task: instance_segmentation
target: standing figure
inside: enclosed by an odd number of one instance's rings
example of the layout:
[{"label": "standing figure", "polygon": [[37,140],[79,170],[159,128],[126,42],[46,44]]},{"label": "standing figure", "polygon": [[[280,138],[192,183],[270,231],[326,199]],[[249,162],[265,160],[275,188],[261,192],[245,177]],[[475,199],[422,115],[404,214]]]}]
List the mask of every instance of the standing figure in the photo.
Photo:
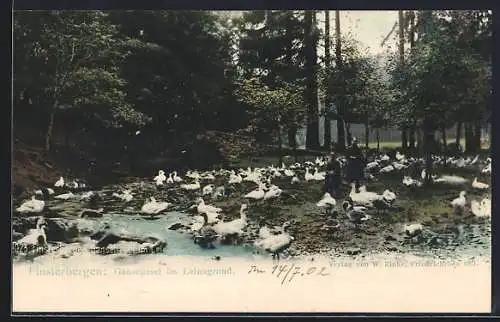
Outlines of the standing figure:
[{"label": "standing figure", "polygon": [[336,158],[335,152],[332,152],[329,157],[328,162],[326,166],[326,173],[324,187],[324,193],[328,192],[333,197],[338,191],[340,187],[341,179],[341,166],[339,162]]},{"label": "standing figure", "polygon": [[349,184],[355,181],[356,191],[360,186],[360,181],[364,176],[364,172],[365,160],[363,154],[361,150],[357,144],[356,138],[353,138],[351,147],[348,149],[347,154],[348,161],[347,168],[347,180]]}]

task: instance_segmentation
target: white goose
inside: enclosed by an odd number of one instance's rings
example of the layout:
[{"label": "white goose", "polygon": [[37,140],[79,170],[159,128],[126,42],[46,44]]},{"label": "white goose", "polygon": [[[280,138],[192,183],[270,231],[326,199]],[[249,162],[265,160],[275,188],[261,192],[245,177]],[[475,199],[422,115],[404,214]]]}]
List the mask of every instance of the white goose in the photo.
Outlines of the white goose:
[{"label": "white goose", "polygon": [[57,199],[66,200],[76,197],[75,196],[72,192],[68,192],[68,193],[58,195],[53,198]]},{"label": "white goose", "polygon": [[123,194],[119,194],[115,192],[111,195],[114,197],[121,199],[122,201],[129,202],[133,199],[133,195],[131,192],[131,190],[125,190],[121,193]]},{"label": "white goose", "polygon": [[166,180],[167,179],[165,175],[163,170],[160,170],[159,169],[157,177],[156,175],[153,180],[154,180],[157,186],[161,186]]},{"label": "white goose", "polygon": [[259,200],[264,198],[265,194],[264,188],[263,184],[259,183],[259,187],[256,189],[250,192],[245,195],[245,198]]},{"label": "white goose", "polygon": [[[47,228],[46,223],[43,217],[40,217],[37,221],[35,229],[29,229],[28,233],[22,238],[14,242],[19,245],[24,245],[33,247],[34,246],[38,246],[47,247],[47,241],[46,230]],[[39,249],[33,249],[37,251]]]},{"label": "white goose", "polygon": [[254,244],[256,247],[264,250],[270,253],[279,260],[279,253],[289,247],[291,243],[294,239],[287,231],[289,224],[285,223],[283,228],[283,232],[275,235],[273,234],[265,234],[263,230],[261,234],[265,237],[255,241]]},{"label": "white goose", "polygon": [[404,176],[402,181],[403,185],[410,187],[410,186],[414,186],[418,187],[422,186],[422,182],[418,180],[416,180],[408,176]]},{"label": "white goose", "polygon": [[379,170],[379,173],[389,173],[395,170],[394,166],[393,165],[389,165],[384,167]]},{"label": "white goose", "polygon": [[158,202],[154,197],[150,197],[148,202],[147,200],[141,208],[141,212],[147,214],[157,214],[163,211],[168,208],[171,204],[167,202]]},{"label": "white goose", "polygon": [[403,228],[406,234],[412,237],[416,235],[422,231],[423,230],[423,226],[419,223],[414,223],[410,224],[406,224]]},{"label": "white goose", "polygon": [[240,174],[236,174],[232,173],[230,176],[228,183],[229,184],[238,184],[242,182],[243,180],[243,179]]},{"label": "white goose", "polygon": [[317,167],[316,169],[315,167],[315,171],[313,175],[314,179],[314,180],[319,181],[325,180],[326,172],[319,172]]},{"label": "white goose", "polygon": [[373,201],[381,199],[381,196],[375,193],[366,191],[361,191],[357,194],[355,190],[355,185],[353,182],[351,185],[351,191],[349,195],[349,196],[352,200],[354,204],[356,204],[368,207],[373,207]]},{"label": "white goose", "polygon": [[472,183],[472,187],[478,189],[482,190],[490,188],[489,187],[489,185],[485,183],[477,181],[477,177],[475,177]]},{"label": "white goose", "polygon": [[296,184],[300,183],[300,179],[295,175],[296,176],[293,176],[291,180],[291,184]]},{"label": "white goose", "polygon": [[406,156],[402,154],[398,151],[397,151],[395,156],[396,160],[400,161],[404,159],[405,157]]},{"label": "white goose", "polygon": [[64,183],[64,178],[62,177],[60,177],[56,182],[54,185],[56,187],[63,187],[65,182]]},{"label": "white goose", "polygon": [[321,200],[316,203],[316,206],[321,207],[334,206],[332,207],[336,206],[336,200],[329,194],[331,193],[326,192]]},{"label": "white goose", "polygon": [[295,172],[292,170],[288,169],[284,169],[284,172],[285,176],[290,177],[291,177],[295,176]]},{"label": "white goose", "polygon": [[169,173],[169,175],[167,179],[166,178],[166,183],[169,184],[173,184],[174,182],[173,177],[173,173]]},{"label": "white goose", "polygon": [[[201,186],[200,185],[199,179],[195,179],[195,182],[191,184],[183,184],[182,183],[181,188],[185,190],[189,190],[191,191],[200,189]],[[174,182],[175,180],[175,175],[174,177]]]},{"label": "white goose", "polygon": [[451,204],[453,208],[464,208],[466,204],[466,200],[465,195],[466,197],[466,193],[465,191],[461,191],[458,197],[451,201]]},{"label": "white goose", "polygon": [[266,200],[279,197],[281,195],[282,191],[278,186],[272,185],[271,186],[267,192],[265,192],[263,199]]},{"label": "white goose", "polygon": [[198,203],[197,209],[198,213],[219,213],[223,210],[222,209],[214,206],[205,204],[204,199],[200,197],[200,198],[197,199]]},{"label": "white goose", "polygon": [[382,197],[388,204],[392,205],[396,199],[396,194],[390,190],[389,189],[385,189],[382,195]]},{"label": "white goose", "polygon": [[491,174],[492,170],[491,165],[491,163],[488,163],[485,168],[484,167],[481,171],[481,173],[486,174]]},{"label": "white goose", "polygon": [[31,199],[31,200],[26,201],[17,208],[16,209],[17,212],[22,213],[38,213],[44,210],[45,202],[42,200],[37,200],[33,195]]},{"label": "white goose", "polygon": [[485,198],[480,202],[473,200],[471,202],[471,211],[475,216],[480,217],[491,217],[491,201],[489,198]]},{"label": "white goose", "polygon": [[215,186],[214,184],[210,184],[203,187],[202,191],[202,195],[205,195],[212,194],[214,190]]},{"label": "white goose", "polygon": [[53,189],[49,188],[43,188],[35,191],[35,195],[41,195],[39,196],[46,195],[52,195],[56,192]]},{"label": "white goose", "polygon": [[177,183],[184,181],[183,180],[180,176],[179,177],[177,171],[173,171],[173,178],[174,182],[178,182]]},{"label": "white goose", "polygon": [[309,168],[307,166],[305,176],[305,180],[308,181],[315,180],[315,179],[314,175],[309,172]]},{"label": "white goose", "polygon": [[444,175],[436,179],[434,179],[434,182],[439,183],[443,183],[453,185],[459,185],[464,184],[469,181],[468,180],[462,177],[453,175],[453,176],[448,175]]},{"label": "white goose", "polygon": [[247,205],[243,203],[240,208],[240,218],[234,220],[229,222],[218,222],[212,227],[214,231],[218,234],[222,236],[226,235],[239,234],[243,234],[243,230],[247,224],[247,218],[246,213]]}]

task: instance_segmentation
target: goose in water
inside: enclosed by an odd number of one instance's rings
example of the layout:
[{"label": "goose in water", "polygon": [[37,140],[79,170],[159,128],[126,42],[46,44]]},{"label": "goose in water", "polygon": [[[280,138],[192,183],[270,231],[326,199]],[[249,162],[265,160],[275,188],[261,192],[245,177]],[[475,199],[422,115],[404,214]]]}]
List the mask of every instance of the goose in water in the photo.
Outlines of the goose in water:
[{"label": "goose in water", "polygon": [[[183,184],[182,183],[181,188],[185,190],[189,190],[191,191],[200,189],[201,186],[200,185],[199,179],[195,179],[195,182],[191,184]],[[175,180],[175,177],[174,178]]]},{"label": "goose in water", "polygon": [[122,201],[129,202],[133,199],[133,194],[132,196],[131,190],[125,190],[121,193],[123,194],[119,194],[115,192],[111,195],[114,197],[121,199]]},{"label": "goose in water", "polygon": [[56,187],[64,187],[65,181],[64,183],[64,178],[62,177],[60,177],[56,182],[54,185]]},{"label": "goose in water", "polygon": [[211,249],[215,248],[213,242],[221,236],[216,233],[211,225],[209,225],[208,217],[206,213],[202,213],[201,216],[203,217],[204,221],[201,227],[194,233],[193,237],[194,243],[199,245],[200,247],[205,248]]},{"label": "goose in water", "polygon": [[406,234],[411,237],[415,236],[423,231],[423,226],[419,223],[413,223],[411,224],[406,224],[403,229]]},{"label": "goose in water", "polygon": [[167,202],[158,202],[154,197],[150,197],[149,200],[144,203],[141,209],[141,212],[147,214],[151,215],[160,213],[161,212],[168,208],[171,204]]},{"label": "goose in water", "polygon": [[173,178],[174,182],[182,182],[183,180],[179,175],[178,177],[177,171],[174,171],[173,174]]},{"label": "goose in water", "polygon": [[458,197],[451,201],[451,204],[454,209],[460,209],[460,210],[464,208],[466,204],[466,200],[465,195],[466,197],[466,193],[465,191],[461,191]]},{"label": "goose in water", "polygon": [[17,208],[16,209],[17,212],[22,213],[37,213],[42,212],[45,206],[45,202],[42,200],[37,200],[35,196],[32,196],[31,200],[26,201]]},{"label": "goose in water", "polygon": [[477,181],[477,177],[475,177],[473,182],[472,183],[472,187],[478,189],[482,190],[490,188],[489,187],[489,185],[485,183]]},{"label": "goose in water", "polygon": [[82,218],[99,218],[103,216],[104,209],[102,208],[100,208],[96,210],[92,209],[83,209],[81,212],[79,217]]},{"label": "goose in water", "polygon": [[474,200],[471,201],[471,211],[475,216],[480,217],[491,217],[491,200],[488,198],[483,198],[481,202]]},{"label": "goose in water", "polygon": [[205,204],[204,199],[200,197],[197,200],[198,203],[197,208],[198,213],[202,214],[203,213],[218,213],[222,212],[222,209],[214,206]]},{"label": "goose in water", "polygon": [[160,186],[164,184],[164,183],[167,179],[163,170],[160,170],[159,169],[157,177],[156,175],[153,180],[154,180],[157,186]]},{"label": "goose in water", "polygon": [[68,192],[68,193],[58,195],[53,198],[57,199],[66,200],[76,197],[75,196],[72,192]]},{"label": "goose in water", "polygon": [[287,221],[283,226],[283,231],[278,234],[271,234],[263,233],[266,231],[258,231],[261,239],[254,241],[254,246],[272,254],[273,259],[276,258],[279,260],[279,254],[288,248],[291,244],[291,242],[295,239],[287,232],[290,226],[290,225]]},{"label": "goose in water", "polygon": [[257,200],[263,199],[265,195],[264,187],[262,183],[259,183],[259,187],[257,189],[250,192],[245,195],[245,198]]},{"label": "goose in water", "polygon": [[214,184],[210,184],[203,187],[202,191],[202,195],[208,195],[213,193],[215,186]]},{"label": "goose in water", "polygon": [[243,234],[243,230],[247,224],[247,217],[246,213],[247,205],[243,203],[240,208],[240,218],[227,222],[219,222],[213,225],[213,230],[219,235],[223,238],[227,236],[238,235]]},{"label": "goose in water", "polygon": [[44,217],[40,217],[37,221],[35,229],[30,229],[26,235],[20,239],[14,242],[17,245],[21,246],[22,253],[26,254],[34,250],[36,254],[40,254],[39,249],[44,251],[48,248],[46,232],[47,226]]}]

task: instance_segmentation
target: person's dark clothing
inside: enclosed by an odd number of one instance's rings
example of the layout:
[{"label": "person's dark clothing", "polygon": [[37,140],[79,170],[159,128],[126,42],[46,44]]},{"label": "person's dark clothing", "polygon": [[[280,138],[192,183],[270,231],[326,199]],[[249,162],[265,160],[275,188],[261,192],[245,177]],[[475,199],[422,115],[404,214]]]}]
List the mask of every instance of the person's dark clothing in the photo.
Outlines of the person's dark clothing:
[{"label": "person's dark clothing", "polygon": [[332,195],[340,188],[341,176],[341,166],[340,164],[336,159],[329,161],[326,166],[326,172],[324,188],[324,192],[328,192]]},{"label": "person's dark clothing", "polygon": [[364,165],[365,161],[361,149],[356,145],[358,144],[353,144],[347,151],[348,160],[347,173],[347,180],[349,183],[354,181],[356,184],[356,186],[359,186],[359,182],[364,176]]}]

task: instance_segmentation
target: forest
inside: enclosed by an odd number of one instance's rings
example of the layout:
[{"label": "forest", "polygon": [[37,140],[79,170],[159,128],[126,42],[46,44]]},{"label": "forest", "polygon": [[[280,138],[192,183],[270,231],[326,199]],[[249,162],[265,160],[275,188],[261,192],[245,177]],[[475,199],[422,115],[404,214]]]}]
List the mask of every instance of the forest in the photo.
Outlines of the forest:
[{"label": "forest", "polygon": [[[487,10],[393,11],[394,25],[381,40],[382,53],[376,54],[350,31],[342,11],[261,10],[240,12],[155,10],[151,11],[14,11],[13,56],[13,217],[12,233],[15,258],[63,263],[69,260],[91,261],[109,258],[120,259],[154,253],[162,256],[239,257],[312,260],[318,256],[355,258],[369,256],[416,256],[489,261],[491,241],[491,185],[492,163],[490,140],[492,105],[492,12]],[[380,132],[389,130],[402,133],[397,143],[380,140]]]},{"label": "forest", "polygon": [[[365,124],[367,133],[380,128],[394,128],[402,131],[401,149],[418,155],[432,149],[449,127],[456,126],[457,140],[465,137],[465,153],[477,153],[481,146],[481,129],[491,122],[491,11],[401,11],[398,24],[398,47],[389,53],[388,63],[384,66],[362,48],[356,40],[342,34],[342,22],[330,27],[330,18],[318,21],[316,11],[269,10],[245,12],[239,16],[213,11],[20,11],[14,13],[14,144],[16,160],[35,159],[31,167],[46,164],[34,173],[60,165],[67,171],[91,170],[97,173],[145,174],[159,162],[208,168],[245,155],[255,155],[279,147],[284,137],[288,146],[295,147],[297,128],[307,126],[306,148],[311,150],[332,149],[343,151],[350,141],[349,123]],[[325,117],[324,148],[319,145],[318,122],[320,115]],[[333,142],[329,131],[331,120],[337,120],[338,142]],[[324,97],[327,108],[318,110],[318,95]],[[456,146],[451,144],[443,148],[453,151]],[[323,57],[318,57],[318,50],[324,51]]]}]

